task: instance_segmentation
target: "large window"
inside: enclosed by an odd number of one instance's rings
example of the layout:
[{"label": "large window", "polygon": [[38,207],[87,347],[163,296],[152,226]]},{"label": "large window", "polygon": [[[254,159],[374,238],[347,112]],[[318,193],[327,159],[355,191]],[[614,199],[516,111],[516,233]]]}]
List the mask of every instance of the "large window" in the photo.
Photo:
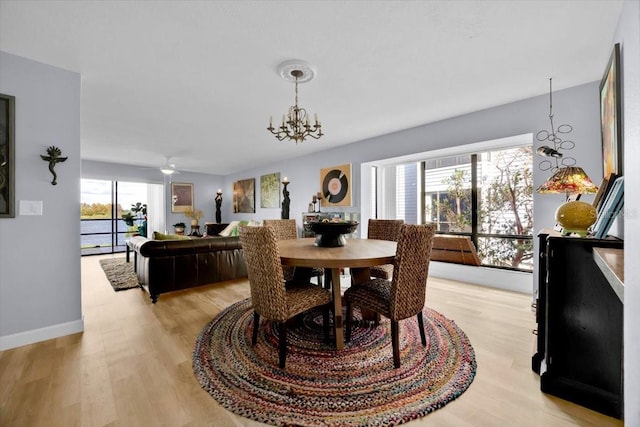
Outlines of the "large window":
[{"label": "large window", "polygon": [[122,220],[122,214],[130,209],[133,204],[139,203],[147,204],[148,184],[99,180],[81,179],[81,204],[80,208],[81,230],[81,255],[121,252],[125,250],[125,240],[135,232],[142,221],[141,217],[135,218],[133,227],[128,225]]},{"label": "large window", "polygon": [[533,270],[532,230],[533,226],[532,159],[531,145],[459,155],[446,156],[415,162],[384,167],[381,175],[386,188],[394,188],[393,197],[384,197],[385,217],[403,219],[409,223],[435,222],[439,234],[469,235],[474,242],[483,265],[527,271]]}]

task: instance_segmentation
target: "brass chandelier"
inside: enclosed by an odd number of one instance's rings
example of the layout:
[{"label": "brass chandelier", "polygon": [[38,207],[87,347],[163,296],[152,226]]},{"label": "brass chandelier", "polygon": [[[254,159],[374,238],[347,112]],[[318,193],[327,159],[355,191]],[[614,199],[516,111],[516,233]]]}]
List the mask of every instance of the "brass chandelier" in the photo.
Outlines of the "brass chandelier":
[{"label": "brass chandelier", "polygon": [[277,69],[283,79],[294,82],[295,86],[295,104],[289,108],[288,113],[282,116],[282,123],[274,129],[272,116],[270,118],[268,130],[280,141],[287,140],[294,140],[296,143],[304,141],[307,137],[318,139],[323,135],[320,122],[315,113],[313,125],[306,110],[298,106],[298,83],[302,83],[307,82],[313,79],[315,72],[309,64],[303,61],[295,60],[283,62]]}]

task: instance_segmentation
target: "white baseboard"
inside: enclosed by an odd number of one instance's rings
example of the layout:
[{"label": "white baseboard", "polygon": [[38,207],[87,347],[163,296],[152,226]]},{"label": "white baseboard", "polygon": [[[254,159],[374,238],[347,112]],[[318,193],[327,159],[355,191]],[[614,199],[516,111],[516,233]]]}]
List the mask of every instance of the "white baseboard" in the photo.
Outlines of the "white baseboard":
[{"label": "white baseboard", "polygon": [[5,336],[0,336],[0,351],[2,351],[18,347],[64,336],[84,331],[84,322],[82,317],[82,319],[27,331]]},{"label": "white baseboard", "polygon": [[491,268],[433,261],[429,265],[429,275],[436,277],[460,281],[490,287],[533,295],[533,277],[532,273]]}]

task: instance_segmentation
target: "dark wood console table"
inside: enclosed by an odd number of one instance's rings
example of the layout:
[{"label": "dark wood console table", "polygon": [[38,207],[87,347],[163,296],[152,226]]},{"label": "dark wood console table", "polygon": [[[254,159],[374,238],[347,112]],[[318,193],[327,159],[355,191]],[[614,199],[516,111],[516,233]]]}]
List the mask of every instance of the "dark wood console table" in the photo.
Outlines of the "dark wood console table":
[{"label": "dark wood console table", "polygon": [[542,391],[562,398],[614,417],[622,418],[623,410],[623,300],[624,288],[619,258],[623,252],[623,241],[611,238],[603,239],[563,237],[552,231],[543,231],[538,235],[540,248],[539,277],[536,319],[538,326],[537,352],[532,356],[532,369],[541,375],[540,382]]}]

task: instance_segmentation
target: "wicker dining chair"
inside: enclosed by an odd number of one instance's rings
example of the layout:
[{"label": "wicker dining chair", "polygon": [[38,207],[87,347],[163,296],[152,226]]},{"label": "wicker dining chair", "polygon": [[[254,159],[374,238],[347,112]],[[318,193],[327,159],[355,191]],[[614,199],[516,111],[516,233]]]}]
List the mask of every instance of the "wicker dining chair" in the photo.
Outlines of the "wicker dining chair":
[{"label": "wicker dining chair", "polygon": [[[277,240],[281,240],[298,239],[298,231],[296,221],[295,219],[266,219],[262,222],[265,226],[270,227],[274,230]],[[317,282],[321,287],[323,284],[324,269],[320,268],[310,268],[283,266],[284,277],[287,282],[303,280],[304,281],[311,277],[317,277]]]},{"label": "wicker dining chair", "polygon": [[[404,220],[400,219],[390,220],[392,219],[369,219],[368,224],[368,239],[374,239],[392,241],[398,242],[401,226],[404,224]],[[373,266],[369,268],[370,276],[390,280],[393,273],[393,264],[384,264],[386,265]]]},{"label": "wicker dining chair", "polygon": [[272,228],[264,226],[239,226],[239,237],[247,267],[252,304],[254,311],[253,322],[252,345],[257,342],[258,329],[260,322],[260,317],[276,322],[280,325],[279,347],[279,365],[281,369],[285,368],[287,345],[287,322],[295,316],[315,307],[323,306],[323,317],[325,340],[329,340],[329,308],[332,298],[330,291],[309,283],[297,283],[296,286],[286,287],[275,234]]},{"label": "wicker dining chair", "polygon": [[344,297],[346,301],[346,328],[345,341],[350,341],[353,306],[364,308],[372,311],[390,319],[393,351],[394,368],[400,367],[398,322],[404,319],[417,316],[423,346],[427,346],[422,313],[425,302],[430,255],[435,229],[435,224],[417,225],[403,224],[398,241],[392,277],[391,281],[379,278],[372,278],[368,281],[353,285],[345,291]]}]

